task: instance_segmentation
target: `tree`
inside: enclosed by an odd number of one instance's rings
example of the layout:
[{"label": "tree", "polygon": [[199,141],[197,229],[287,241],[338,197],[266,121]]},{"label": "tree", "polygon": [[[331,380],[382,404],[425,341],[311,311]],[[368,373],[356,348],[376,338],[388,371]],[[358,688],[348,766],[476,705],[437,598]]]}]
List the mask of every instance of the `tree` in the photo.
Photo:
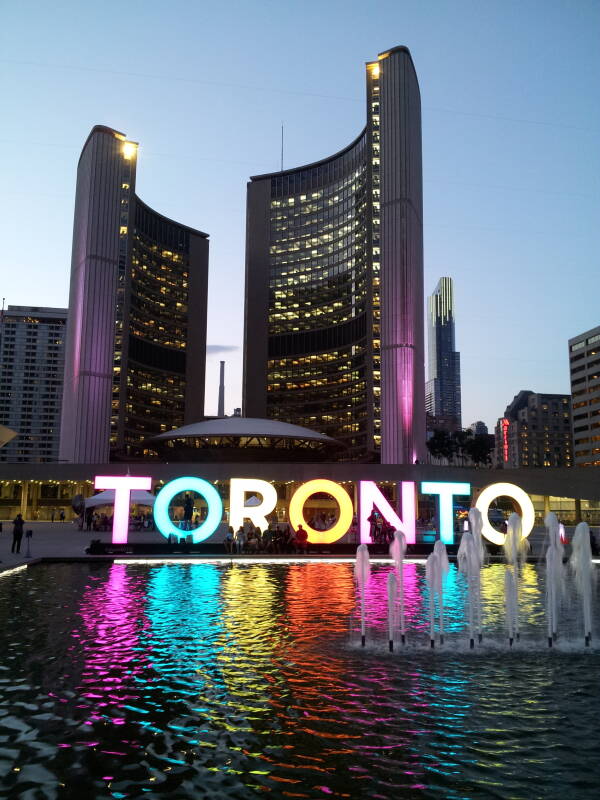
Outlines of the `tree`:
[{"label": "tree", "polygon": [[484,464],[488,464],[491,460],[492,440],[489,436],[480,434],[472,437],[467,446],[467,451],[470,458],[475,465]]},{"label": "tree", "polygon": [[455,454],[455,445],[452,437],[447,431],[441,430],[434,430],[433,434],[430,439],[425,443],[431,455],[436,458],[446,458],[450,463],[453,459]]},{"label": "tree", "polygon": [[470,454],[469,450],[473,437],[472,430],[468,429],[466,430],[460,430],[453,433],[452,437],[454,445],[455,454],[462,460],[463,466],[464,464],[465,458],[469,458]]}]

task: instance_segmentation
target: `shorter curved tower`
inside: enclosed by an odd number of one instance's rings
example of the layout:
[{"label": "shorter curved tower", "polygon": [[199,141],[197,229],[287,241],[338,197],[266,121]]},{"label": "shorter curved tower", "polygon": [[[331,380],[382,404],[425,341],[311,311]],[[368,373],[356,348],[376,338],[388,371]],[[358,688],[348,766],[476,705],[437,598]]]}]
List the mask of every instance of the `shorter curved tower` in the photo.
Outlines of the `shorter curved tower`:
[{"label": "shorter curved tower", "polygon": [[409,49],[397,46],[366,65],[367,125],[351,145],[330,158],[290,170],[251,178],[248,188],[247,215],[244,381],[244,415],[269,417],[315,429],[344,443],[351,459],[387,463],[410,463],[424,458],[425,436],[421,126],[420,91]]},{"label": "shorter curved tower", "polygon": [[116,130],[103,126],[95,126],[86,141],[78,164],[61,433],[60,460],[81,463],[106,463],[110,460],[134,459],[144,456],[143,440],[162,431],[201,419],[204,412],[204,394],[208,261],[208,235],[168,219],[145,205],[135,194],[137,146]]}]

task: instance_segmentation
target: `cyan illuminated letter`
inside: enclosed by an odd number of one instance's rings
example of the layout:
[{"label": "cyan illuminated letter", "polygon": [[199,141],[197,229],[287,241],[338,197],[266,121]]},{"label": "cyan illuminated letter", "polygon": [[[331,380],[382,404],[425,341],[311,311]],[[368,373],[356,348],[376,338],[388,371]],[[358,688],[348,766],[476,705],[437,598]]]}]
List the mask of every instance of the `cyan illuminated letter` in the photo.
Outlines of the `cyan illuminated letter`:
[{"label": "cyan illuminated letter", "polygon": [[453,544],[454,540],[453,509],[453,496],[470,496],[471,492],[471,485],[467,483],[437,482],[421,482],[421,492],[424,494],[433,494],[439,496],[439,518],[440,538],[443,543],[448,544]]},{"label": "cyan illuminated letter", "polygon": [[[172,534],[178,538],[184,538],[191,533],[193,543],[202,542],[212,535],[220,524],[223,514],[223,506],[221,498],[214,486],[205,480],[195,477],[181,477],[166,484],[157,495],[154,507],[154,517],[157,528],[165,538]],[[201,495],[207,503],[207,517],[199,527],[189,531],[178,528],[171,520],[169,514],[169,507],[172,500],[178,493],[192,491]]]}]

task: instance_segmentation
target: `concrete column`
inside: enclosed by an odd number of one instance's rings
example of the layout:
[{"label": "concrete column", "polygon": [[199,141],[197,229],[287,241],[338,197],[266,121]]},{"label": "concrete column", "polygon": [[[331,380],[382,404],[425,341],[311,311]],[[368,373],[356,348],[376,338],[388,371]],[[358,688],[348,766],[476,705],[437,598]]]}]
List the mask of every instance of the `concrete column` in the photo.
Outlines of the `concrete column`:
[{"label": "concrete column", "polygon": [[29,513],[32,520],[39,519],[39,499],[41,492],[39,483],[31,481],[29,495]]},{"label": "concrete column", "polygon": [[20,512],[24,519],[27,519],[28,499],[29,480],[23,480],[21,483],[21,491]]},{"label": "concrete column", "polygon": [[575,498],[575,520],[576,524],[582,521],[581,499],[579,498]]},{"label": "concrete column", "polygon": [[551,511],[550,504],[550,497],[545,495],[543,496],[544,512],[544,521],[546,516]]},{"label": "concrete column", "polygon": [[421,462],[425,460],[425,416],[422,191],[421,112],[419,87],[411,57],[406,48],[396,48],[378,61],[380,86],[381,246],[381,464],[413,464],[416,458]]}]

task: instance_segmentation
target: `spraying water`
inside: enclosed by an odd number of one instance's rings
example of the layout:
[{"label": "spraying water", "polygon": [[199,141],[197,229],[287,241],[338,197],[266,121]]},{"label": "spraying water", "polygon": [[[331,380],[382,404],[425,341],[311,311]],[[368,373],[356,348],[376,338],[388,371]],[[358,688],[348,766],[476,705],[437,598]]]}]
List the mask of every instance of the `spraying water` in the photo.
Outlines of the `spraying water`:
[{"label": "spraying water", "polygon": [[482,614],[481,591],[481,569],[488,559],[488,554],[483,541],[482,531],[483,529],[483,518],[479,509],[475,508],[471,508],[469,512],[469,523],[475,546],[475,552],[478,558],[479,566],[475,574],[475,585],[473,594],[474,604],[475,625],[479,643],[482,641]]},{"label": "spraying water", "polygon": [[431,552],[426,561],[426,580],[429,590],[429,610],[430,632],[430,644],[431,648],[435,648],[435,603],[434,605],[435,589],[438,581],[438,577],[440,568],[438,556],[435,550]]},{"label": "spraying water", "polygon": [[438,594],[440,640],[440,644],[444,644],[443,599],[443,580],[449,569],[448,557],[445,546],[441,541],[436,540],[432,553],[428,556],[426,563],[426,579],[429,589],[430,644],[433,649],[435,646],[435,595]]},{"label": "spraying water", "polygon": [[564,576],[563,563],[564,549],[561,539],[560,525],[556,514],[550,512],[545,519],[545,523],[548,533],[549,544],[546,554],[546,600],[548,635],[548,644],[550,648],[557,637],[559,609],[559,601],[564,589]]},{"label": "spraying water", "polygon": [[365,613],[365,588],[370,578],[371,569],[370,568],[370,561],[368,548],[366,544],[360,544],[357,549],[355,567],[354,572],[360,595],[361,635],[361,644],[364,648],[366,640]]},{"label": "spraying water", "polygon": [[592,569],[592,558],[589,525],[585,522],[581,522],[576,527],[572,542],[572,554],[570,560],[570,564],[574,571],[577,588],[582,600],[584,628],[585,646],[589,646],[591,640],[592,624],[592,607],[591,602],[593,574]]},{"label": "spraying water", "polygon": [[[514,513],[510,515],[507,524],[507,532],[504,543],[505,556],[508,563],[512,568],[513,577],[511,585],[514,595],[509,604],[508,598],[507,600],[507,609],[509,605],[514,612],[514,636],[518,641],[520,637],[519,610],[519,565],[525,560],[529,546],[527,540],[522,537],[522,531],[521,518],[518,514]],[[507,586],[505,582],[505,591]]]},{"label": "spraying water", "polygon": [[512,647],[515,638],[517,614],[518,607],[516,586],[514,574],[512,567],[507,567],[505,571],[505,600],[506,618],[509,640],[509,646]]},{"label": "spraying water", "polygon": [[474,648],[476,606],[477,602],[477,583],[480,571],[480,567],[479,556],[474,538],[471,532],[465,532],[462,537],[457,556],[458,565],[459,571],[467,577],[468,595],[469,621],[469,629],[470,649]]},{"label": "spraying water", "polygon": [[436,540],[434,547],[434,552],[437,555],[439,568],[436,574],[436,589],[438,594],[440,635],[440,643],[444,644],[444,595],[443,591],[444,585],[444,580],[449,571],[449,561],[445,544],[440,540]]},{"label": "spraying water", "polygon": [[393,652],[393,633],[395,625],[395,604],[397,592],[397,580],[394,571],[389,571],[387,578],[387,589],[388,611],[388,633],[389,651]]},{"label": "spraying water", "polygon": [[396,529],[393,540],[390,544],[390,555],[394,561],[398,577],[399,608],[401,640],[402,645],[406,644],[405,608],[404,587],[404,566],[403,561],[406,550],[406,538],[404,534]]}]

